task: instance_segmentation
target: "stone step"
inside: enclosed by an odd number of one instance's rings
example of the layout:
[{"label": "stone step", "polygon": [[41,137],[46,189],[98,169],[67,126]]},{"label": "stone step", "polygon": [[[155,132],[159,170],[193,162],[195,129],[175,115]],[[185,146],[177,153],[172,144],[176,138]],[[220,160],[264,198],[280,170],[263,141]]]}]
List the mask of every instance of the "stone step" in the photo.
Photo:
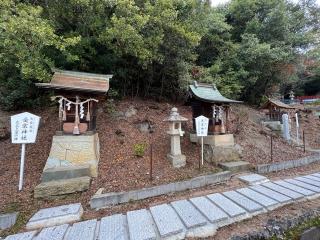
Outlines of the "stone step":
[{"label": "stone step", "polygon": [[296,192],[283,187],[278,185],[271,182],[267,182],[269,183],[262,184],[263,186],[275,191],[282,194],[287,196],[293,199],[294,200],[298,200],[303,198],[304,196],[301,194]]},{"label": "stone step", "polygon": [[240,188],[242,189],[237,189],[236,191],[241,194],[258,203],[268,209],[272,209],[278,206],[279,204],[279,202],[255,191],[251,189],[247,188]]},{"label": "stone step", "polygon": [[76,223],[70,228],[69,228],[65,237],[65,239],[70,240],[95,240],[95,235],[97,223],[97,220],[95,219],[91,220]]},{"label": "stone step", "polygon": [[194,227],[201,226],[207,224],[207,220],[202,215],[189,201],[185,200],[181,200],[179,201],[175,201],[171,203],[171,204],[178,214],[182,220],[184,224],[188,229]]},{"label": "stone step", "polygon": [[218,223],[226,221],[228,219],[228,215],[223,211],[215,205],[209,200],[205,197],[197,197],[195,198],[191,198],[190,200],[199,211],[212,223]]},{"label": "stone step", "polygon": [[303,177],[298,177],[294,179],[296,179],[296,180],[307,183],[313,185],[317,187],[320,187],[320,182],[314,180],[309,178]]},{"label": "stone step", "polygon": [[105,217],[101,219],[98,237],[98,240],[128,240],[127,227],[126,216],[121,214],[117,214],[111,216]]},{"label": "stone step", "polygon": [[153,240],[157,239],[157,235],[155,230],[155,226],[151,215],[149,211],[145,209],[140,209],[142,210],[131,211],[127,212],[127,216],[129,231],[130,240]]},{"label": "stone step", "polygon": [[305,196],[311,196],[315,194],[315,192],[309,190],[286,182],[282,180],[278,180],[280,181],[275,181],[274,183],[281,186],[289,189],[299,193]]},{"label": "stone step", "polygon": [[76,178],[81,177],[90,176],[90,165],[87,164],[85,165],[69,166],[57,167],[50,169],[45,169],[42,174],[41,180],[42,182],[46,182],[58,180]]},{"label": "stone step", "polygon": [[91,178],[87,176],[86,177],[82,177],[55,181],[45,182],[40,183],[35,189],[34,192],[34,197],[37,198],[49,198],[55,196],[67,194],[84,191],[88,189],[90,185],[90,182]]},{"label": "stone step", "polygon": [[296,185],[303,188],[310,190],[317,193],[320,193],[320,188],[313,185],[311,185],[307,183],[294,179],[285,179],[287,180],[283,180],[294,185]]},{"label": "stone step", "polygon": [[250,185],[256,185],[267,182],[270,180],[264,176],[257,174],[251,174],[247,175],[239,176],[238,178],[242,181]]},{"label": "stone step", "polygon": [[34,240],[63,240],[69,226],[68,224],[63,224],[63,225],[46,228],[45,228],[42,230],[41,231]]},{"label": "stone step", "polygon": [[245,161],[238,161],[234,162],[227,162],[219,163],[219,165],[223,170],[235,172],[245,171],[250,170],[250,163]]},{"label": "stone step", "polygon": [[279,202],[285,204],[283,203],[288,203],[292,201],[292,198],[291,198],[287,196],[277,192],[269,189],[263,186],[259,185],[255,186],[251,186],[250,188],[253,190],[262,194]]},{"label": "stone step", "polygon": [[316,176],[314,177],[320,178],[320,173],[313,173],[315,174],[311,174],[311,176]]},{"label": "stone step", "polygon": [[320,182],[320,177],[312,175],[307,175],[302,177],[309,179],[319,182]]},{"label": "stone step", "polygon": [[222,194],[246,210],[251,213],[258,213],[263,211],[263,207],[255,202],[251,200],[246,197],[235,191],[227,191],[229,192],[225,192]]},{"label": "stone step", "polygon": [[30,231],[32,232],[18,233],[20,234],[11,235],[5,238],[5,240],[32,240],[35,235],[36,235],[36,231]]},{"label": "stone step", "polygon": [[30,230],[41,228],[49,227],[73,222],[78,221],[80,220],[83,213],[83,209],[80,203],[64,205],[61,206],[50,208],[41,209],[36,213],[33,216],[29,221],[26,226],[27,229]]},{"label": "stone step", "polygon": [[168,237],[176,239],[184,239],[185,235],[184,226],[179,217],[172,207],[170,205],[166,204],[162,204],[150,208],[150,211],[152,215],[160,234],[160,237],[164,238]]},{"label": "stone step", "polygon": [[243,216],[247,214],[245,210],[221,194],[220,193],[217,193],[206,196],[213,202],[213,203],[219,207],[231,217],[233,218]]}]

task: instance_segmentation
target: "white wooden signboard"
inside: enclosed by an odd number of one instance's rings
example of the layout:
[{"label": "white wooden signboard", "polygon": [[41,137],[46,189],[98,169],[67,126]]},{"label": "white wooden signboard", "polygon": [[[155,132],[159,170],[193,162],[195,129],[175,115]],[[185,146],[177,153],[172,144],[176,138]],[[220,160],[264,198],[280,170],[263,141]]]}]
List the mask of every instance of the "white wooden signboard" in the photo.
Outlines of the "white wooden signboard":
[{"label": "white wooden signboard", "polygon": [[208,128],[209,120],[208,118],[203,116],[198,116],[200,117],[195,118],[196,124],[196,130],[197,136],[202,136],[200,137],[207,136],[208,132]]},{"label": "white wooden signboard", "polygon": [[196,126],[196,132],[198,137],[201,137],[201,165],[203,165],[203,137],[206,136],[207,136],[208,132],[209,119],[207,117],[200,115],[202,116],[198,116],[200,117],[195,118]]},{"label": "white wooden signboard", "polygon": [[19,187],[19,191],[22,190],[23,182],[24,165],[25,157],[25,144],[28,143],[34,143],[36,140],[40,119],[40,117],[27,112],[23,113],[11,116],[11,135],[12,143],[18,144],[22,144],[21,153],[20,168]]}]

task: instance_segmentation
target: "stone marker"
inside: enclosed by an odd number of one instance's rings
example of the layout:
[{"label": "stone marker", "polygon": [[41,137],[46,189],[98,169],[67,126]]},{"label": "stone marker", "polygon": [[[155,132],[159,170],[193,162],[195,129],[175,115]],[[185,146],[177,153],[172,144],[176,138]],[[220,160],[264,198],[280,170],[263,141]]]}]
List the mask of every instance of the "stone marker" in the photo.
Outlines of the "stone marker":
[{"label": "stone marker", "polygon": [[[158,205],[150,208],[151,213],[159,231],[160,235],[162,238],[178,234],[183,232],[184,228],[184,227],[176,212],[174,211],[172,207],[167,204],[161,204],[163,205]],[[181,237],[184,238],[184,236]]]},{"label": "stone marker", "polygon": [[264,195],[277,201],[281,203],[288,203],[293,200],[291,198],[287,196],[277,192],[269,189],[263,186],[259,185],[255,186],[252,186],[250,187],[251,189]]},{"label": "stone marker", "polygon": [[77,192],[80,192],[88,189],[90,185],[90,177],[86,176],[87,177],[83,177],[68,179],[60,180],[45,182],[43,182],[36,186],[35,190],[34,191],[34,197],[37,198],[47,198],[52,196],[56,196],[66,194]]},{"label": "stone marker", "polygon": [[269,181],[269,179],[261,175],[257,174],[248,174],[250,175],[246,175],[238,177],[240,180],[250,185],[255,185],[267,182]]},{"label": "stone marker", "polygon": [[251,213],[264,211],[263,210],[263,207],[260,205],[238,193],[234,191],[227,191],[229,192],[224,192],[223,195],[227,197],[231,200],[238,204],[240,206],[247,210],[247,211]]},{"label": "stone marker", "polygon": [[304,182],[299,181],[294,179],[285,179],[287,180],[283,180],[294,185],[296,185],[303,188],[310,190],[314,192],[320,193],[320,188],[309,184]]},{"label": "stone marker", "polygon": [[240,193],[254,201],[267,208],[271,208],[275,207],[278,203],[278,202],[270,198],[266,197],[266,196],[252,190],[253,189],[245,188],[235,190],[239,193]]},{"label": "stone marker", "polygon": [[16,212],[12,213],[9,213],[0,215],[0,230],[4,230],[9,228],[13,226],[16,222],[18,215],[18,213]]},{"label": "stone marker", "polygon": [[100,223],[99,234],[98,240],[128,240],[127,227],[126,220],[126,216],[121,214],[117,214],[115,215],[114,215],[102,218]]},{"label": "stone marker", "polygon": [[231,217],[233,218],[236,217],[247,214],[246,213],[246,211],[230,200],[219,193],[215,193],[207,196],[213,203],[219,207]]},{"label": "stone marker", "polygon": [[64,237],[67,230],[69,226],[68,224],[63,224],[65,225],[56,226],[43,229],[34,240],[63,240]]},{"label": "stone marker", "polygon": [[20,234],[11,235],[5,238],[5,240],[30,240],[35,236],[36,232],[37,231],[31,231],[33,232],[18,233]]},{"label": "stone marker", "polygon": [[26,226],[27,230],[34,229],[48,227],[62,224],[67,223],[69,223],[80,220],[83,213],[83,209],[80,203],[64,205],[61,206],[49,208],[42,209],[40,210],[35,214],[33,216],[29,221]]},{"label": "stone marker", "polygon": [[277,181],[274,182],[274,183],[286,188],[287,188],[294,191],[299,193],[305,196],[310,196],[315,194],[315,192],[309,190],[286,182],[281,180]]},{"label": "stone marker", "polygon": [[243,161],[237,161],[235,162],[225,162],[219,163],[219,166],[223,169],[227,171],[229,171],[236,172],[249,170],[250,166],[251,165],[247,162]]},{"label": "stone marker", "polygon": [[82,222],[75,223],[68,231],[65,237],[65,239],[70,240],[94,240],[95,238],[95,234],[97,222],[96,218],[92,220],[90,220]]},{"label": "stone marker", "polygon": [[291,190],[278,185],[271,182],[269,182],[262,185],[270,189],[285,195],[295,200],[297,200],[303,198],[303,195],[294,191]]},{"label": "stone marker", "polygon": [[127,212],[127,217],[129,230],[130,240],[152,240],[157,238],[156,234],[153,221],[150,212],[145,209],[140,209],[142,210],[131,211]]},{"label": "stone marker", "polygon": [[181,200],[179,201],[175,201],[171,203],[171,204],[178,214],[187,228],[190,228],[200,226],[207,224],[207,222],[206,220],[201,214],[189,201],[185,200]]},{"label": "stone marker", "polygon": [[209,200],[205,197],[197,197],[195,198],[191,198],[190,200],[200,212],[208,218],[211,223],[216,223],[227,220],[228,219],[228,215],[215,205]]}]

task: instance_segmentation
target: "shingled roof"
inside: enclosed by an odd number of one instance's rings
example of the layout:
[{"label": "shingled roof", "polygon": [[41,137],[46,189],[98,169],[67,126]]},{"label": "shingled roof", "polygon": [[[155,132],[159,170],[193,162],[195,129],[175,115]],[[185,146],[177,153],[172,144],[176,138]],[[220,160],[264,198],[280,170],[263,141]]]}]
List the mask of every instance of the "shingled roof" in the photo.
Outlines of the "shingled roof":
[{"label": "shingled roof", "polygon": [[109,81],[112,77],[112,75],[106,75],[89,73],[73,71],[69,71],[54,69],[54,74],[50,83],[36,83],[36,86],[43,88],[61,90],[79,91],[83,92],[100,93],[105,94],[109,89]]},{"label": "shingled roof", "polygon": [[266,104],[261,108],[263,109],[267,109],[270,104],[275,106],[279,108],[288,109],[297,109],[297,107],[288,105],[284,103],[279,100],[273,99],[268,98],[268,100]]},{"label": "shingled roof", "polygon": [[229,99],[223,96],[216,87],[215,85],[204,84],[202,83],[198,83],[195,81],[193,85],[189,85],[189,87],[193,96],[198,99],[205,102],[216,103],[241,103],[241,101],[237,101],[235,100]]}]

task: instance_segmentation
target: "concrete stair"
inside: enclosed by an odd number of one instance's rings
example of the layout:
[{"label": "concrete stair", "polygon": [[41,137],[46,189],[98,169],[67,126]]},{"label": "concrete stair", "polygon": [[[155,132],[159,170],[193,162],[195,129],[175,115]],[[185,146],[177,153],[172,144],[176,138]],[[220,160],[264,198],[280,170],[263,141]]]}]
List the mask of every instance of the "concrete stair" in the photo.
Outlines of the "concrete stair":
[{"label": "concrete stair", "polygon": [[76,223],[67,227],[63,225],[41,229],[39,232],[35,231],[9,236],[4,240],[18,240],[23,239],[34,240],[45,239],[68,240],[73,239],[82,240],[135,240],[184,239],[188,237],[198,237],[202,238],[214,235],[217,229],[223,226],[249,218],[261,213],[270,211],[284,205],[295,202],[319,197],[320,185],[320,173],[294,178],[267,182],[260,185],[237,189],[230,191],[220,193],[216,193],[194,198],[176,201],[169,203],[153,206],[148,209],[142,209],[105,217],[100,220],[95,219]]}]

